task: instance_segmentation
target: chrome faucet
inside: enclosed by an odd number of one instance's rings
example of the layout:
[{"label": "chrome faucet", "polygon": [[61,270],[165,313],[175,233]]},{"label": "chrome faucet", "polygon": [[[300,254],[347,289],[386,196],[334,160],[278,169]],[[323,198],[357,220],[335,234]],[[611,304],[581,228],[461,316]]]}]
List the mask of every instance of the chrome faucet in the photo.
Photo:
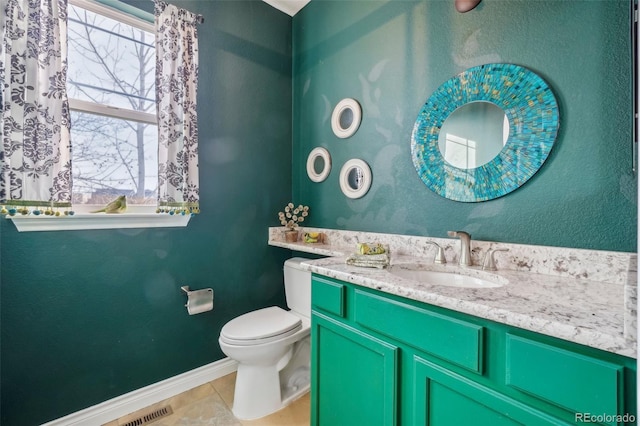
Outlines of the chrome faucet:
[{"label": "chrome faucet", "polygon": [[435,242],[431,241],[426,241],[426,242],[435,246],[437,250],[434,259],[434,263],[439,264],[446,264],[446,260],[443,249],[440,245]]},{"label": "chrome faucet", "polygon": [[494,258],[494,253],[498,251],[509,251],[508,247],[507,248],[495,249],[488,250],[486,254],[485,255],[483,263],[483,270],[494,271],[498,270],[497,269]]},{"label": "chrome faucet", "polygon": [[459,265],[464,266],[470,266],[472,265],[470,249],[471,236],[469,233],[462,231],[448,231],[448,236],[452,237],[456,237],[460,239],[460,243],[461,247],[460,250]]}]

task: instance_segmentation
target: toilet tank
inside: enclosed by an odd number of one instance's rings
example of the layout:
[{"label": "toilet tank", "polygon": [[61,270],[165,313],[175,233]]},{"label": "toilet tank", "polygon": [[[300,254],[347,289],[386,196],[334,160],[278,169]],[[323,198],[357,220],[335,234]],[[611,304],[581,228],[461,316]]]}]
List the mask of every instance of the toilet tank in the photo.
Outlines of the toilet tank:
[{"label": "toilet tank", "polygon": [[284,266],[284,276],[285,292],[288,308],[295,312],[306,317],[310,317],[311,313],[311,272],[302,269],[300,263],[311,259],[296,257],[285,261]]}]

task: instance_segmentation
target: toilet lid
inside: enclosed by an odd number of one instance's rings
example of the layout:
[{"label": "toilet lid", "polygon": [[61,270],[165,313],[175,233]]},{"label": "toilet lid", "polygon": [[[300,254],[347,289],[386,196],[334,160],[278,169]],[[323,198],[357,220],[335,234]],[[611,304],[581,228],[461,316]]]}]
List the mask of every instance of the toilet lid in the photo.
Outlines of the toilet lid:
[{"label": "toilet lid", "polygon": [[236,341],[259,340],[290,333],[297,331],[302,327],[302,322],[300,318],[278,307],[274,306],[250,312],[242,315],[230,321],[222,327],[221,334],[224,338]]}]

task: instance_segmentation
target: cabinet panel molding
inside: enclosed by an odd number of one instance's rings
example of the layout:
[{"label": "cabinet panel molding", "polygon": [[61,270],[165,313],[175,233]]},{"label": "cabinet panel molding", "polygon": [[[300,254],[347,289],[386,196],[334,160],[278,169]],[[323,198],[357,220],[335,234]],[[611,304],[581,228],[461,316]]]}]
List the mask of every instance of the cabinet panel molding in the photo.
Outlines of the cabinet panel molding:
[{"label": "cabinet panel molding", "polygon": [[484,327],[452,318],[406,304],[356,290],[355,295],[355,309],[354,318],[358,324],[412,346],[420,350],[477,373],[482,374],[483,369],[484,335]]},{"label": "cabinet panel molding", "polygon": [[312,318],[312,391],[311,424],[318,426],[339,426],[368,425],[393,426],[397,424],[398,391],[396,378],[399,373],[399,348],[316,312]]},{"label": "cabinet panel molding", "polygon": [[345,309],[345,296],[346,288],[343,284],[314,276],[312,282],[312,305],[324,311],[344,318],[346,314]]},{"label": "cabinet panel molding", "polygon": [[[623,367],[615,364],[511,334],[507,334],[506,347],[506,384],[575,413],[587,413],[611,416],[622,415],[623,391]],[[618,424],[614,422],[606,424]]]},{"label": "cabinet panel molding", "polygon": [[570,424],[477,383],[467,378],[415,355],[414,360],[414,418],[412,424],[417,425],[440,426],[455,426],[464,425],[487,426],[528,425],[566,425]]}]

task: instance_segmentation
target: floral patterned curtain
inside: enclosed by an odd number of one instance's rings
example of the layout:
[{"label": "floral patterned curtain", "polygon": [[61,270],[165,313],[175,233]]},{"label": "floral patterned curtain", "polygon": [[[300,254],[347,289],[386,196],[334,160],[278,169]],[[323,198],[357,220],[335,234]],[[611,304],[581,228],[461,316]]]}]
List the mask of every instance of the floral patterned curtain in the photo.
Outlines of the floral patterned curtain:
[{"label": "floral patterned curtain", "polygon": [[158,207],[161,212],[197,213],[199,209],[198,147],[198,136],[196,102],[198,71],[198,48],[197,25],[200,16],[161,1],[155,1],[156,49],[156,90],[159,152],[158,157]]},{"label": "floral patterned curtain", "polygon": [[71,203],[71,150],[69,134],[69,109],[66,90],[67,52],[67,0],[4,0],[3,4],[2,41],[0,48],[0,81],[4,82],[1,94],[2,103],[0,161],[0,202],[14,213],[17,209],[26,214],[29,208],[51,207],[69,207]]}]

